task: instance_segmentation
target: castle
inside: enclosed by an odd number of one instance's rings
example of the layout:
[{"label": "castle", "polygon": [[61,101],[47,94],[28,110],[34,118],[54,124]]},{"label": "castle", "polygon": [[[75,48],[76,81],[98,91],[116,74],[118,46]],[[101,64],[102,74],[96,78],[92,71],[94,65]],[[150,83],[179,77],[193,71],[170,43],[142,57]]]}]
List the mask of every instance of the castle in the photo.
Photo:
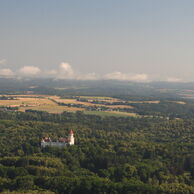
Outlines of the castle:
[{"label": "castle", "polygon": [[50,137],[46,137],[42,138],[41,143],[41,147],[43,147],[43,148],[47,146],[56,147],[64,147],[68,145],[74,145],[74,135],[73,130],[70,130],[69,134],[67,139],[63,138],[59,138],[58,141],[53,142]]}]

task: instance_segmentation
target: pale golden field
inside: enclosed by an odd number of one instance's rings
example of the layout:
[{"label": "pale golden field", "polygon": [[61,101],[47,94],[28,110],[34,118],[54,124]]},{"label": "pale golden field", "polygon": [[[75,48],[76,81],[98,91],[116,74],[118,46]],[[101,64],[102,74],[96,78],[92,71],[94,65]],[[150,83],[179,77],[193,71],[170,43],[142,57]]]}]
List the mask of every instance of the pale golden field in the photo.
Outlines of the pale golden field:
[{"label": "pale golden field", "polygon": [[16,99],[12,100],[0,100],[0,106],[5,106],[14,107],[19,106],[17,107],[26,106],[36,106],[49,105],[53,105],[57,104],[52,101],[46,98],[40,98],[32,97],[34,98],[25,97],[27,98],[21,97],[16,97]]},{"label": "pale golden field", "polygon": [[[15,98],[14,100],[0,100],[0,106],[7,107],[18,107],[20,112],[21,111],[23,112],[28,109],[42,111],[46,111],[50,113],[61,113],[65,111],[81,111],[85,110],[82,108],[70,107],[64,106],[60,106],[56,103],[49,99],[51,96],[43,95],[8,95]],[[53,96],[51,97],[55,98],[55,96]]]},{"label": "pale golden field", "polygon": [[56,106],[50,105],[46,105],[48,106],[43,106],[27,107],[21,107],[20,106],[19,111],[26,112],[24,111],[28,109],[40,111],[45,111],[51,113],[59,114],[65,111],[72,112],[80,111],[84,111],[84,109],[82,108],[70,107],[62,106],[54,105]]},{"label": "pale golden field", "polygon": [[179,101],[173,101],[174,103],[179,104],[185,105],[186,103],[187,102]]},{"label": "pale golden field", "polygon": [[[127,105],[112,105],[94,104],[90,102],[82,102],[78,101],[75,99],[62,99],[58,96],[40,95],[1,95],[3,96],[14,97],[14,99],[12,100],[0,100],[0,106],[3,107],[18,107],[18,111],[20,111],[24,112],[29,109],[34,110],[42,111],[46,111],[50,113],[61,113],[65,111],[75,112],[76,111],[86,111],[84,110],[86,109],[82,108],[63,106],[58,105],[56,102],[59,102],[69,104],[79,104],[89,106],[105,106],[109,108],[116,108],[120,109],[124,108],[128,108],[132,109],[134,107]],[[125,116],[136,116],[138,115],[134,113],[130,113],[115,111],[104,111],[104,114],[120,115]],[[119,99],[116,99],[108,97],[89,97],[91,99],[100,100],[98,101],[115,102],[119,102]],[[103,114],[102,110],[101,112],[100,110],[101,114]],[[85,97],[86,98],[88,99],[88,97]]]}]

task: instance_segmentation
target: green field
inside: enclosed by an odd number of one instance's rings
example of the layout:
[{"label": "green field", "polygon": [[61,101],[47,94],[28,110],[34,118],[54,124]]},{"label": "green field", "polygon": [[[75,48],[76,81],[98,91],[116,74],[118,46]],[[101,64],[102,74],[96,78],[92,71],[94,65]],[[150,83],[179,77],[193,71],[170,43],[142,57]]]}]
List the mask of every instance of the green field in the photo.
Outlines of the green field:
[{"label": "green field", "polygon": [[104,117],[108,116],[123,117],[138,117],[140,116],[135,113],[131,113],[119,112],[112,112],[98,111],[84,111],[85,114],[94,115],[96,115]]}]

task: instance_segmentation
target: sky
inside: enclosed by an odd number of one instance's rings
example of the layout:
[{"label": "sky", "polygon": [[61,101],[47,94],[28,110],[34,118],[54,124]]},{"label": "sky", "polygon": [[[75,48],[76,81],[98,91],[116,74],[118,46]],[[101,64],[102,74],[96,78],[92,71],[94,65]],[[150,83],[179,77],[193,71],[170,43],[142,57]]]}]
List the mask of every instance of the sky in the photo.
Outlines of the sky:
[{"label": "sky", "polygon": [[81,0],[0,0],[0,76],[9,77],[50,77],[64,79],[113,79],[137,81],[167,81],[171,82],[188,81],[194,81],[194,10],[194,0]]}]

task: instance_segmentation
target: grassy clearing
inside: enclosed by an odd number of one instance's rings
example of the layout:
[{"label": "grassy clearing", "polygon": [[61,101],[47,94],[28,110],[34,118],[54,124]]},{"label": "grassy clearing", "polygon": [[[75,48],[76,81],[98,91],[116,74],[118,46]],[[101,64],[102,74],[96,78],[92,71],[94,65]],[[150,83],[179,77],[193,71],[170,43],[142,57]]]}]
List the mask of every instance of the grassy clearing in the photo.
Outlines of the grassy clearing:
[{"label": "grassy clearing", "polygon": [[91,96],[77,96],[77,97],[89,100],[90,101],[100,101],[112,103],[115,102],[122,102],[122,100],[116,98],[110,97],[105,97]]},{"label": "grassy clearing", "polygon": [[135,113],[118,112],[116,111],[84,111],[85,114],[96,115],[104,117],[106,116],[110,116],[123,117],[137,117],[139,116]]},{"label": "grassy clearing", "polygon": [[157,101],[128,101],[128,103],[134,104],[132,103],[137,104],[137,103],[140,104],[158,104],[161,102],[159,101],[155,100]]},{"label": "grassy clearing", "polygon": [[98,106],[100,105],[93,104],[89,102],[84,102],[78,101],[75,99],[67,99],[55,98],[51,98],[53,99],[57,102],[59,103],[72,104],[79,104],[89,106]]},{"label": "grassy clearing", "polygon": [[108,97],[94,96],[78,96],[76,97],[88,99],[99,100],[110,100],[115,99],[117,98]]},{"label": "grassy clearing", "polygon": [[106,107],[112,108],[125,109],[123,108],[132,109],[135,107],[128,105],[107,105]]},{"label": "grassy clearing", "polygon": [[59,103],[72,104],[78,104],[88,106],[92,106],[90,107],[95,106],[105,106],[107,105],[100,104],[96,104],[89,102],[84,102],[78,101],[75,99],[68,99],[54,98],[51,97],[51,99],[52,99]]}]

